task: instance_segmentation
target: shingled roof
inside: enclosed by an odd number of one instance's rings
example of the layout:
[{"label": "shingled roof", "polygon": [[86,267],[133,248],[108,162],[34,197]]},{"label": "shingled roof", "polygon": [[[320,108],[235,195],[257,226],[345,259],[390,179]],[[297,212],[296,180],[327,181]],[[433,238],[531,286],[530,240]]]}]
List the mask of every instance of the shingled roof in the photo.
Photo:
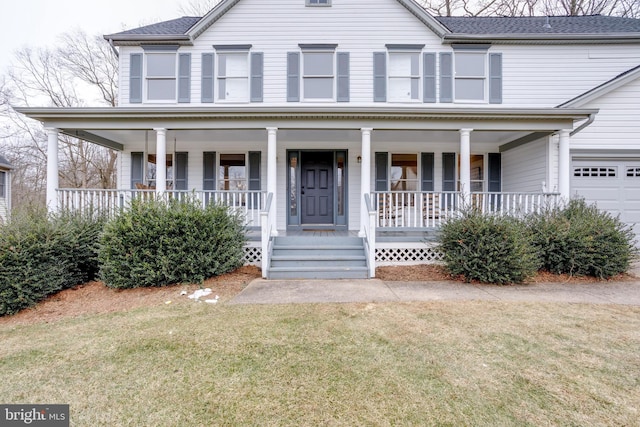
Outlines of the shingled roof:
[{"label": "shingled roof", "polygon": [[515,17],[434,17],[454,34],[490,35],[501,34],[520,34],[524,35],[539,34],[600,34],[623,33],[640,33],[640,20],[636,19],[596,15],[587,16]]},{"label": "shingled roof", "polygon": [[191,27],[201,19],[200,17],[183,17],[161,22],[109,35],[104,36],[108,39],[117,36],[133,36],[138,35],[142,36],[159,35],[173,35],[177,36],[186,34]]}]

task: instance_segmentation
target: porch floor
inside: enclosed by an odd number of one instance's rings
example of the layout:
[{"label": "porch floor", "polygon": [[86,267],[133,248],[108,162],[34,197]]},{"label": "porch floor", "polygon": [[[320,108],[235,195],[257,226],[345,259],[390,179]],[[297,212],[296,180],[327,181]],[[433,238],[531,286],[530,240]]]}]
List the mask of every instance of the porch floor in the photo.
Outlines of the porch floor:
[{"label": "porch floor", "polygon": [[[436,242],[439,231],[435,228],[419,228],[402,230],[396,229],[382,229],[378,228],[376,232],[376,242]],[[310,237],[358,237],[358,230],[330,230],[314,229],[313,228],[300,230],[278,230],[278,236],[293,237],[303,236]],[[259,228],[253,228],[248,230],[246,234],[248,241],[257,242],[261,240],[261,232]]]}]

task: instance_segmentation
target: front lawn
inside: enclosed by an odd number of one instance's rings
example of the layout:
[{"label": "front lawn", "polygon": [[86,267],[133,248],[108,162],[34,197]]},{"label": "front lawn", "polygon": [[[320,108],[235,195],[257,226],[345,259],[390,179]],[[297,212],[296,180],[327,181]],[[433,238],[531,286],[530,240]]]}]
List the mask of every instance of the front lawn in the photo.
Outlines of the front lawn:
[{"label": "front lawn", "polygon": [[195,304],[166,304],[124,312],[86,316],[30,325],[0,325],[0,400],[4,403],[70,403],[72,425],[138,426],[281,425],[640,425],[640,307],[593,305],[473,302],[435,302],[427,303],[246,306]]}]

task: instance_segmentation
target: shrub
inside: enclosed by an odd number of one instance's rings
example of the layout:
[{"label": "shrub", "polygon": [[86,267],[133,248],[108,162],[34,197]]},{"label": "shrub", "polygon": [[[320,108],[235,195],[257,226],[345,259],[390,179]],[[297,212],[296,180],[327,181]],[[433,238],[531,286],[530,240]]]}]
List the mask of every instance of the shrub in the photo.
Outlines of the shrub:
[{"label": "shrub", "polygon": [[550,209],[532,216],[528,221],[532,237],[532,243],[539,255],[539,268],[558,274],[587,275],[603,278],[608,278],[627,271],[633,258],[637,253],[634,243],[634,235],[630,226],[624,224],[618,218],[597,209],[596,205],[589,205],[582,199],[573,199],[564,209]]},{"label": "shrub", "polygon": [[231,271],[242,265],[245,236],[242,218],[223,206],[213,205],[203,208],[198,200],[189,198],[183,201],[174,199],[167,201],[132,201],[130,208],[108,223],[102,237],[99,257],[101,265],[100,276],[107,286],[114,288],[126,288],[160,286],[184,282],[203,282],[206,278]]},{"label": "shrub", "polygon": [[48,215],[44,209],[36,209],[15,214],[9,223],[0,228],[0,315],[13,314],[24,308],[31,306],[48,296],[61,290],[94,279],[98,271],[98,262],[97,257],[99,236],[104,225],[104,219],[87,212],[74,213],[64,212],[54,215]]},{"label": "shrub", "polygon": [[484,214],[473,208],[462,212],[460,216],[449,219],[444,223],[439,237],[440,249],[443,254],[444,261],[449,272],[455,275],[462,275],[466,281],[476,280],[481,282],[503,284],[523,281],[535,273],[536,258],[530,244],[526,226],[519,220],[512,217]]}]

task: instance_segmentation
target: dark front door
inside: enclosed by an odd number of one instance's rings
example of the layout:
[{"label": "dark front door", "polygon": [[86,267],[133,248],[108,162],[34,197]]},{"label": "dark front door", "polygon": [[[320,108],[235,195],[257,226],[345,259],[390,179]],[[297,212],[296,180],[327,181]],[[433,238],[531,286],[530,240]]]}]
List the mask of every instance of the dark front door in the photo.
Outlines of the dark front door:
[{"label": "dark front door", "polygon": [[334,219],[333,205],[334,199],[333,166],[334,164],[333,152],[302,152],[301,179],[301,220],[302,224],[334,224]]}]

